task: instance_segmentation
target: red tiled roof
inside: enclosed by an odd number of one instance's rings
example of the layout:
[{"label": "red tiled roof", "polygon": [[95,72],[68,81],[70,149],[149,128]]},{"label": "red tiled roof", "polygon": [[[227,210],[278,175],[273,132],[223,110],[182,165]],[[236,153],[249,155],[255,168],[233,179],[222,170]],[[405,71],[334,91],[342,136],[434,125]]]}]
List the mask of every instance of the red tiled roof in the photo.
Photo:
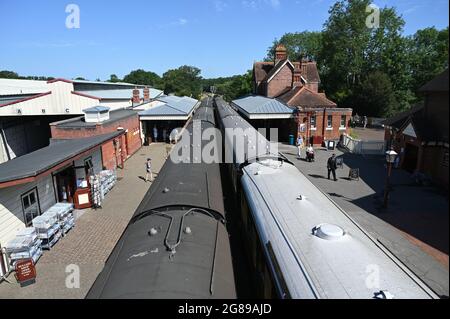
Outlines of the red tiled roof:
[{"label": "red tiled roof", "polygon": [[277,98],[283,101],[290,106],[299,107],[311,108],[318,107],[337,107],[336,103],[335,103],[328,99],[322,94],[316,93],[305,87],[297,87]]}]

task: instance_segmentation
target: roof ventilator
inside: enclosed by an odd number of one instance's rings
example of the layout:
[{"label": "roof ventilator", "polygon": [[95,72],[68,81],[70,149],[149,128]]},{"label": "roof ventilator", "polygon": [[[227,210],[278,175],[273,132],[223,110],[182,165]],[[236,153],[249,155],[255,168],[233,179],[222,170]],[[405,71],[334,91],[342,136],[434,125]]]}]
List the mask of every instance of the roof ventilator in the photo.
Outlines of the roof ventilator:
[{"label": "roof ventilator", "polygon": [[312,233],[314,235],[320,238],[327,240],[337,240],[345,236],[345,231],[340,227],[336,225],[330,224],[328,224],[324,223],[326,224],[321,224],[313,228]]},{"label": "roof ventilator", "polygon": [[374,293],[374,299],[394,299],[395,297],[389,291],[385,290],[381,290],[378,292]]}]

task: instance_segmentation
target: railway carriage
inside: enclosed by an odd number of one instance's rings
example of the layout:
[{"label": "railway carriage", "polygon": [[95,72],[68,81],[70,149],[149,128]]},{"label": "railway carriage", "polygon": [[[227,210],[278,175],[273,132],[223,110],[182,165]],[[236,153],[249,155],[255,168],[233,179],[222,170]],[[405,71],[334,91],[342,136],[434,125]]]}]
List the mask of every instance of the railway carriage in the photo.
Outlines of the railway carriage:
[{"label": "railway carriage", "polygon": [[[425,299],[438,297],[429,288],[379,242],[373,238],[353,220],[325,194],[309,181],[296,167],[279,155],[272,152],[265,152],[263,148],[253,160],[235,161],[229,165],[233,177],[234,189],[241,207],[242,231],[246,239],[246,247],[257,288],[259,298],[301,298],[309,299],[330,298],[335,299],[354,298],[358,299],[373,298],[388,299],[392,298]],[[226,147],[238,147],[226,133],[225,129],[241,125],[245,129],[250,125],[244,120],[221,98],[215,98],[218,111],[218,121]],[[265,145],[263,138],[257,144]]]},{"label": "railway carriage", "polygon": [[[108,259],[104,268],[88,293],[87,298],[172,298],[181,299],[236,298],[236,293],[228,233],[225,224],[225,216],[219,163],[175,163],[169,158],[137,209],[122,236]],[[212,108],[205,100],[194,114],[192,119],[201,121],[202,129],[216,127]],[[186,129],[192,137],[194,123],[190,122]],[[190,144],[190,156],[193,156],[192,144]]]}]

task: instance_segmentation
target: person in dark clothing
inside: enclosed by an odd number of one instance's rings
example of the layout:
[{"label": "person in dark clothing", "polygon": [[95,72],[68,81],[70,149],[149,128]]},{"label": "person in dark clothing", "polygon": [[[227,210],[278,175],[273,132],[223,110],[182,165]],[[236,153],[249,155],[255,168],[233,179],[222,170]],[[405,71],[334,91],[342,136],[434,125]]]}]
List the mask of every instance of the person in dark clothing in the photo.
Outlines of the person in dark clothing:
[{"label": "person in dark clothing", "polygon": [[328,159],[327,163],[328,175],[328,179],[330,179],[330,173],[334,174],[333,175],[334,181],[337,181],[336,175],[336,171],[337,167],[336,158],[335,154],[331,154],[333,155]]}]

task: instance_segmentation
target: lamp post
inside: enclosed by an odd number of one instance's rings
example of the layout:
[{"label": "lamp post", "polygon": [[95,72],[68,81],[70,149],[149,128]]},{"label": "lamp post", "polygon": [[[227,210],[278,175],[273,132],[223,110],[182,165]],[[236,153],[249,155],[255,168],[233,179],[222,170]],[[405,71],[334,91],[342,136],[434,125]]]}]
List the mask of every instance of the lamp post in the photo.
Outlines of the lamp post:
[{"label": "lamp post", "polygon": [[386,186],[385,184],[384,197],[383,208],[387,208],[388,206],[388,197],[389,191],[390,177],[392,170],[392,166],[398,154],[392,149],[385,153],[386,157],[387,169]]}]

